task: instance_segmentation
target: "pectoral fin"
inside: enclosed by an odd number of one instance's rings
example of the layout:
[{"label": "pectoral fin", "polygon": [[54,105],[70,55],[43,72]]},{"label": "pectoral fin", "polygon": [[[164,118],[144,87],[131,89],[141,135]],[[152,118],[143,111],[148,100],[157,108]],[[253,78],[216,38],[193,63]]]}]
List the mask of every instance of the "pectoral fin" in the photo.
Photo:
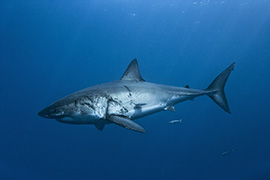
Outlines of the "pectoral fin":
[{"label": "pectoral fin", "polygon": [[133,121],[127,118],[114,115],[110,115],[112,116],[109,116],[108,120],[109,120],[114,123],[121,126],[131,130],[143,133],[145,133],[145,129]]},{"label": "pectoral fin", "polygon": [[98,130],[102,131],[104,129],[105,123],[96,123],[94,124]]}]

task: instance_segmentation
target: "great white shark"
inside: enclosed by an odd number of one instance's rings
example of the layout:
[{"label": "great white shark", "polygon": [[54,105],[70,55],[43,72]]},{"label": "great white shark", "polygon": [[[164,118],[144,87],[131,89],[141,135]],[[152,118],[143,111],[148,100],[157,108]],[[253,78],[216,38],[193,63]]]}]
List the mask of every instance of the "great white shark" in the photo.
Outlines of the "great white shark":
[{"label": "great white shark", "polygon": [[224,110],[230,114],[230,111],[224,91],[224,87],[231,72],[234,68],[235,63],[233,63],[213,80],[214,81],[205,89],[191,89],[189,86],[181,87],[170,86],[146,82],[140,75],[137,61],[135,58],[129,65],[125,72],[120,80],[90,87],[71,94],[55,102],[38,113],[39,116],[46,118],[55,119],[60,122],[74,124],[94,124],[98,130],[102,130],[106,124],[113,123],[134,131],[145,133],[145,129],[133,121],[136,119],[158,112],[166,110],[175,111],[174,105],[187,100],[192,100],[198,96],[207,95],[218,105]]}]

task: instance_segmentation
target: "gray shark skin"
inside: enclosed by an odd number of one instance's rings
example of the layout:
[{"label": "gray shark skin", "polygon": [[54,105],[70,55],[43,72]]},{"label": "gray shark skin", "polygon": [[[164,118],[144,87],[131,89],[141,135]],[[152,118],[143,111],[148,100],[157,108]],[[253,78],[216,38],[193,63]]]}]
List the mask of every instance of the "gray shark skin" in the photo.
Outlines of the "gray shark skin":
[{"label": "gray shark skin", "polygon": [[234,67],[234,62],[226,69],[211,83],[207,89],[192,89],[188,86],[184,87],[179,87],[163,85],[146,82],[141,76],[139,72],[137,60],[135,58],[130,64],[120,80],[90,87],[69,95],[55,102],[38,113],[39,116],[46,118],[55,119],[60,122],[74,124],[94,124],[99,130],[103,129],[105,124],[115,123],[116,124],[131,130],[143,133],[145,132],[144,128],[134,122],[134,120],[160,111],[167,110],[174,111],[174,105],[187,100],[192,100],[196,97],[203,95],[207,95],[217,104],[228,113],[231,113],[224,93],[224,87],[229,76]]}]

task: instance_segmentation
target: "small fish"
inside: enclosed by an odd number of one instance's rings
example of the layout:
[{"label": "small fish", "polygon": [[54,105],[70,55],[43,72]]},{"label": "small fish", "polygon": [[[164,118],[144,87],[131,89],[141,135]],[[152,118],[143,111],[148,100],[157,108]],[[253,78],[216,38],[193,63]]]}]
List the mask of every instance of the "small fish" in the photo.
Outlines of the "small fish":
[{"label": "small fish", "polygon": [[180,123],[181,122],[182,124],[182,119],[178,120],[173,120],[168,123],[171,124]]},{"label": "small fish", "polygon": [[233,150],[235,149],[230,149],[232,150],[225,151],[220,154],[223,156],[228,155],[229,154],[235,151]]}]

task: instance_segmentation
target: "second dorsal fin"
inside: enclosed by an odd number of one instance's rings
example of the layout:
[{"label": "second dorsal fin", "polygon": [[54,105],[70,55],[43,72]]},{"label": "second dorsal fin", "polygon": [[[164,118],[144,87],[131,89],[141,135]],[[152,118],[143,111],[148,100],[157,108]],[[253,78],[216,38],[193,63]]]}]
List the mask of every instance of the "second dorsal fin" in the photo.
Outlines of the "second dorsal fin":
[{"label": "second dorsal fin", "polygon": [[139,71],[138,64],[136,59],[134,59],[129,65],[122,77],[121,80],[128,80],[143,81],[143,82],[145,81],[141,76]]}]

